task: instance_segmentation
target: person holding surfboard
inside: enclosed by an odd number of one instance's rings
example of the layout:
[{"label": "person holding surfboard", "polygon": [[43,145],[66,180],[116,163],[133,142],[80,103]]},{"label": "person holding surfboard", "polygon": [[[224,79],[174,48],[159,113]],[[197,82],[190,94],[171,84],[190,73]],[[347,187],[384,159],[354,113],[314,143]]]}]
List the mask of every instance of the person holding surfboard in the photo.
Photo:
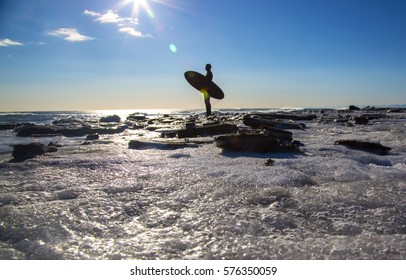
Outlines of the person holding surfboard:
[{"label": "person holding surfboard", "polygon": [[[205,70],[207,71],[206,76],[205,75],[206,79],[207,86],[205,87],[209,88],[211,81],[212,83],[213,78],[213,74],[211,71],[211,64],[206,64]],[[209,116],[211,115],[211,111],[210,96],[208,93],[204,92],[204,97],[206,109],[206,115]]]},{"label": "person holding surfboard", "polygon": [[224,98],[224,94],[222,90],[213,82],[213,74],[211,71],[212,66],[208,63],[205,68],[207,72],[205,76],[200,73],[193,71],[186,71],[184,74],[185,78],[190,85],[202,93],[205,101],[206,109],[206,115],[209,116],[211,115],[211,109],[210,98],[220,99],[219,100]]}]

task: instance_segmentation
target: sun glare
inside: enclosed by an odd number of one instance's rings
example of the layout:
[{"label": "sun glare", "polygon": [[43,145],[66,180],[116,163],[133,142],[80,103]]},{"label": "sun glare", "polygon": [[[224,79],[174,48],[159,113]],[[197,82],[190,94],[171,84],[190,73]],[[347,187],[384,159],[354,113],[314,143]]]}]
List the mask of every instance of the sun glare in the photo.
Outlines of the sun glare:
[{"label": "sun glare", "polygon": [[132,6],[132,17],[134,18],[138,18],[141,9],[145,11],[149,16],[149,17],[154,18],[154,14],[147,0],[123,0],[118,4],[119,8],[123,8],[130,5]]}]

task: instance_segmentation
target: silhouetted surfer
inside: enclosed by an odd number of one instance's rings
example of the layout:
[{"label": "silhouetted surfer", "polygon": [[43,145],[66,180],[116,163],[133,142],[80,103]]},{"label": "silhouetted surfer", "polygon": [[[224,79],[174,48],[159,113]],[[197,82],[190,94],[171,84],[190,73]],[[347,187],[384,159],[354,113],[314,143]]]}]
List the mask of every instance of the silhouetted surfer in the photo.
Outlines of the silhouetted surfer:
[{"label": "silhouetted surfer", "polygon": [[[213,74],[211,71],[211,64],[206,64],[205,70],[207,71],[206,77],[207,87],[208,88],[213,79]],[[207,94],[207,90],[205,93],[204,91],[204,97],[206,108],[206,115],[209,116],[211,115],[211,110],[210,97],[208,93]]]},{"label": "silhouetted surfer", "polygon": [[205,68],[207,72],[206,75],[204,75],[195,71],[186,71],[184,74],[186,81],[194,88],[203,94],[204,99],[206,108],[206,115],[209,116],[211,115],[211,109],[210,98],[214,98],[220,100],[224,98],[224,94],[222,90],[218,86],[218,85],[213,82],[213,74],[211,71],[211,65],[207,64]]}]

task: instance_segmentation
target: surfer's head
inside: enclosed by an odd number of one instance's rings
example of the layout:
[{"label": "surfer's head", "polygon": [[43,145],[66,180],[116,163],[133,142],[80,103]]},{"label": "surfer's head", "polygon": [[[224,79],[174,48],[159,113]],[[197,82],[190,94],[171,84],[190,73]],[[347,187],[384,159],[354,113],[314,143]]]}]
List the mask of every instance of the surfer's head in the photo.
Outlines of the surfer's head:
[{"label": "surfer's head", "polygon": [[206,71],[210,71],[212,67],[211,64],[206,64],[206,68],[205,66]]}]

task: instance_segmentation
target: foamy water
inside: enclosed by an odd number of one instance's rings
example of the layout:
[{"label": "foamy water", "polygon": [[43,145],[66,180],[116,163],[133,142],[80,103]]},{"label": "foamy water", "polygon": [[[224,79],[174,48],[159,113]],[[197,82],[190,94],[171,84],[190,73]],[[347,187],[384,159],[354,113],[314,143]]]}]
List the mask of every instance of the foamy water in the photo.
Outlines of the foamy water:
[{"label": "foamy water", "polygon": [[[400,259],[406,258],[406,123],[404,115],[394,114],[392,118],[376,120],[365,126],[346,127],[338,124],[306,121],[307,130],[293,132],[293,137],[303,143],[302,153],[255,154],[251,153],[223,152],[212,144],[200,144],[198,148],[187,148],[176,150],[129,150],[128,145],[129,140],[157,136],[139,131],[127,131],[119,135],[101,136],[104,143],[82,146],[83,137],[55,139],[66,145],[57,152],[19,163],[10,163],[11,152],[4,151],[0,168],[0,257],[4,259]],[[381,156],[334,145],[334,140],[353,139],[378,141],[392,149],[389,155]],[[3,139],[18,141],[11,132],[1,131]],[[270,158],[276,162],[271,166],[263,164]],[[34,140],[20,138],[21,143]],[[37,139],[44,143],[50,139]]]}]

